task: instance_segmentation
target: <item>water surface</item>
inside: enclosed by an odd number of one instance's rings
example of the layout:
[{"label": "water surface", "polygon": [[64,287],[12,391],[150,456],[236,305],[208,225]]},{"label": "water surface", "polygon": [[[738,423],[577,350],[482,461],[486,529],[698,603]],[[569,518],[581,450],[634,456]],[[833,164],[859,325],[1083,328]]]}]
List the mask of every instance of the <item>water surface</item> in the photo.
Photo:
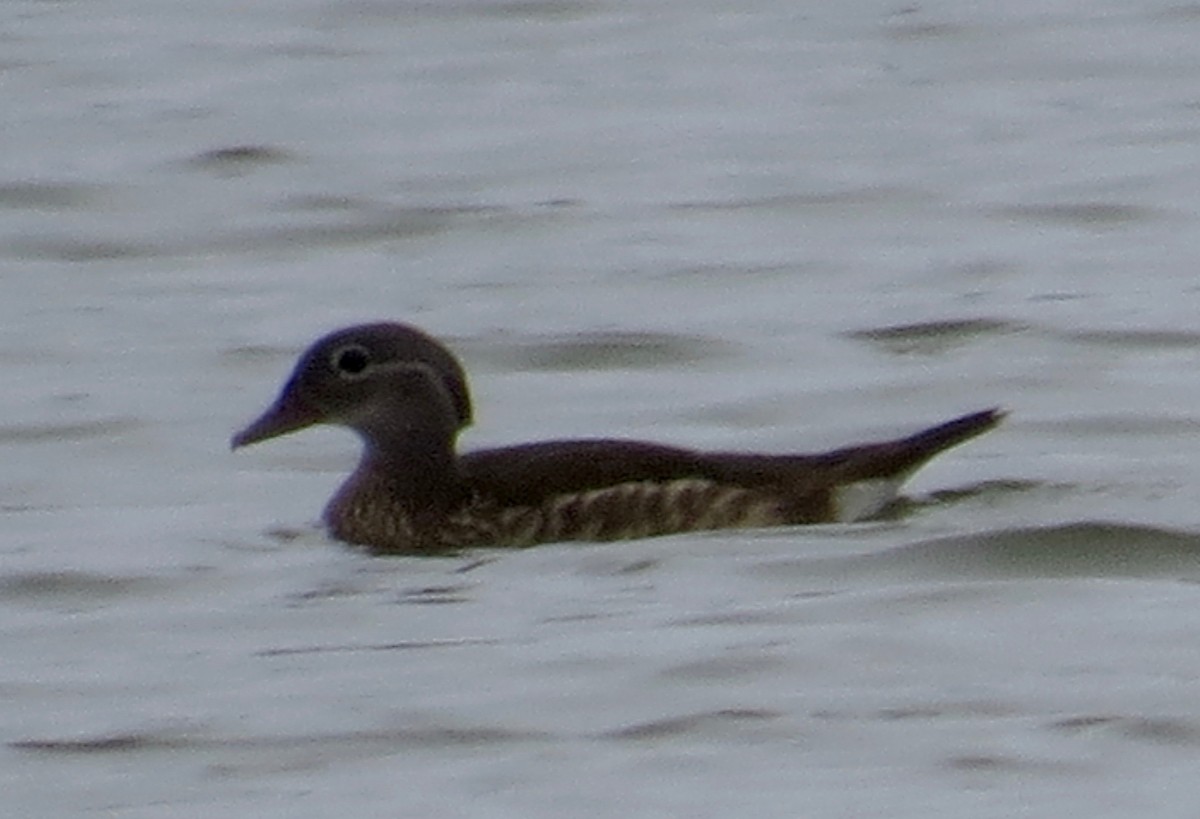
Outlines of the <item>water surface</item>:
[{"label": "water surface", "polygon": [[[844,4],[627,2],[315,2],[185,5],[118,0],[99,9],[79,2],[5,4],[1,73],[6,126],[0,165],[0,360],[8,377],[0,402],[0,787],[14,816],[624,816],[1189,816],[1200,726],[1197,707],[1200,546],[1197,386],[1198,13],[1175,3]],[[627,435],[715,449],[811,450],[897,434],[996,403],[1013,412],[1003,428],[942,457],[917,476],[894,515],[866,525],[723,533],[435,559],[373,559],[328,541],[312,523],[356,455],[351,435],[319,430],[231,456],[227,439],[272,398],[300,348],[334,326],[381,317],[413,322],[448,341],[470,368],[479,416],[468,447],[564,435]]]}]

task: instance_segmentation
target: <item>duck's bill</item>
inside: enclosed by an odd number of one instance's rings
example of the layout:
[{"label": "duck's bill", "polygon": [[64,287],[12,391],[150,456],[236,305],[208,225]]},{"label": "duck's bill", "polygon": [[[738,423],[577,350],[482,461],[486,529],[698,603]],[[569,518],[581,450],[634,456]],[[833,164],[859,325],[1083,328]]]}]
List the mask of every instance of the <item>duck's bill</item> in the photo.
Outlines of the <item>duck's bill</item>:
[{"label": "duck's bill", "polygon": [[317,424],[323,420],[320,413],[308,406],[294,399],[290,393],[286,392],[262,415],[231,438],[231,448],[235,449],[287,434]]}]

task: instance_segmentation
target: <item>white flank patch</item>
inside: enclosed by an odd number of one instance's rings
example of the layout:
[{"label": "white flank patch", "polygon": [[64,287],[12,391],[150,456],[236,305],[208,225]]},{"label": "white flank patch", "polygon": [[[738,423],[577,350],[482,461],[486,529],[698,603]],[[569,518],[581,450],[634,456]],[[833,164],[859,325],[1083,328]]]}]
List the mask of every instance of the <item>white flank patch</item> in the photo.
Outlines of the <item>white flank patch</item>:
[{"label": "white flank patch", "polygon": [[870,518],[878,514],[897,497],[899,489],[903,482],[903,478],[886,478],[856,482],[844,486],[835,491],[833,503],[836,522],[855,522]]}]

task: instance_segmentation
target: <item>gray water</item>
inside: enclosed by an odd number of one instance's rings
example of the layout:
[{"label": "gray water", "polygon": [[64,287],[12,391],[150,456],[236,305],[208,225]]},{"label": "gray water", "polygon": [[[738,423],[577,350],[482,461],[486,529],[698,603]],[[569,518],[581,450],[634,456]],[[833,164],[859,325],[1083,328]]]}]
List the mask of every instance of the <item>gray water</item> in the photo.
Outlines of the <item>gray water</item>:
[{"label": "gray water", "polygon": [[[829,817],[1196,816],[1194,775],[1200,755],[1200,458],[1200,290],[1200,7],[1173,2],[849,3],[555,1],[173,3],[73,1],[0,4],[0,359],[0,793],[12,817]],[[413,322],[448,341],[470,368],[479,416],[467,447],[562,436],[632,436],[712,449],[811,450],[894,435],[995,403],[1013,412],[1003,428],[942,456],[914,479],[899,511],[878,523],[700,535],[434,559],[372,559],[327,539],[313,521],[357,454],[351,435],[323,429],[230,455],[228,437],[272,399],[298,351],[323,331],[379,317]]]}]

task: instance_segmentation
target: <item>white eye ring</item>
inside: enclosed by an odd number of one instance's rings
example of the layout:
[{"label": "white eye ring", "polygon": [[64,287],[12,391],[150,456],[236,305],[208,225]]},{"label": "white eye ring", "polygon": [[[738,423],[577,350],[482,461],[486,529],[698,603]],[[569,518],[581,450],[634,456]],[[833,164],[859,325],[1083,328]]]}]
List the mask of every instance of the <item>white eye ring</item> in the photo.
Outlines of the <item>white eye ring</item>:
[{"label": "white eye ring", "polygon": [[362,376],[370,367],[372,363],[370,353],[364,346],[357,344],[350,344],[339,348],[330,355],[330,364],[333,370],[340,376],[344,378],[356,378]]}]

